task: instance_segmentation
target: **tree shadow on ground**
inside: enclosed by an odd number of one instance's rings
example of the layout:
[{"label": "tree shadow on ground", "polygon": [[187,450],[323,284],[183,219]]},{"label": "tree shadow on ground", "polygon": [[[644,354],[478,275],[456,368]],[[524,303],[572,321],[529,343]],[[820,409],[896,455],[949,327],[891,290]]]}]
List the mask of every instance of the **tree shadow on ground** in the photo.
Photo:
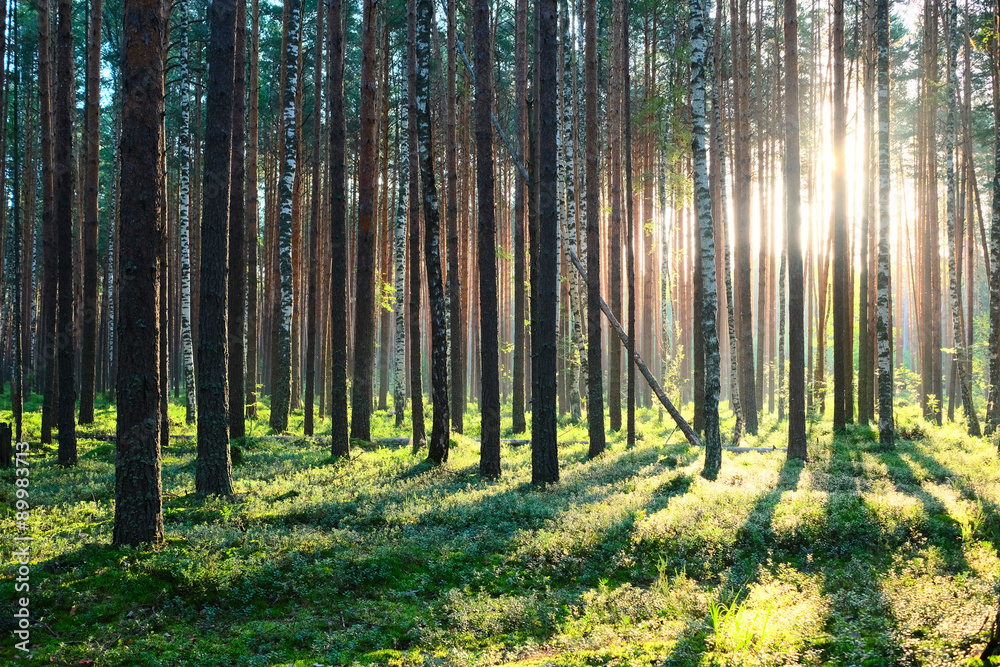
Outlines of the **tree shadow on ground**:
[{"label": "tree shadow on ground", "polygon": [[[746,600],[749,585],[759,580],[762,565],[772,556],[776,540],[772,527],[775,511],[785,493],[797,490],[804,465],[802,461],[785,459],[774,486],[760,494],[746,520],[739,530],[731,559],[731,565],[716,590],[716,602],[722,604],[741,603]],[[679,633],[677,642],[663,662],[664,667],[698,664],[703,657],[714,650],[713,643],[715,630],[710,617],[692,618]],[[750,659],[749,653],[745,658]]]}]

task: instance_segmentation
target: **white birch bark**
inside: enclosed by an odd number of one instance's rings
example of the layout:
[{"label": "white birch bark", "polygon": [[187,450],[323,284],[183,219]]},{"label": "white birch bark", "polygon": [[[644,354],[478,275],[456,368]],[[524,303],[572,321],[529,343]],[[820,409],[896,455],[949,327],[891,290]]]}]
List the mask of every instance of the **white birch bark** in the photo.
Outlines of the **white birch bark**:
[{"label": "white birch bark", "polygon": [[[574,68],[572,64],[573,44],[569,21],[568,0],[562,0],[563,55],[561,159],[560,164],[564,189],[563,227],[565,252],[577,253],[577,220],[575,184],[575,165],[573,131],[573,102],[572,97]],[[575,421],[581,419],[580,367],[582,358],[587,354],[580,322],[582,317],[580,302],[578,276],[575,271],[567,271],[571,330],[567,333],[571,343],[567,346],[567,377],[571,418]]]},{"label": "white birch bark", "polygon": [[[189,22],[187,1],[182,0],[179,10],[181,21],[180,49],[181,63],[181,123],[179,135],[181,166],[180,164],[180,193],[179,214],[181,265],[181,325],[182,361],[186,399],[186,424],[193,424],[196,420],[197,404],[191,314],[191,264],[190,241],[190,179],[191,157],[189,47]],[[113,301],[109,293],[109,323]],[[113,253],[113,243],[109,243],[109,253]]]},{"label": "white birch bark", "polygon": [[400,118],[398,134],[400,138],[397,153],[398,175],[398,198],[394,234],[395,274],[395,360],[393,376],[393,397],[396,425],[401,425],[405,409],[406,394],[405,379],[405,315],[404,292],[406,233],[409,171],[409,153],[407,104],[401,102],[398,113]]},{"label": "white birch bark", "polygon": [[719,425],[718,402],[720,386],[720,358],[718,338],[716,333],[717,289],[715,277],[715,245],[708,171],[706,144],[706,89],[709,40],[707,22],[709,0],[692,0],[690,21],[691,35],[691,87],[692,139],[695,203],[697,207],[701,247],[702,299],[701,334],[704,340],[705,374],[704,425],[705,465],[701,475],[714,480],[721,466],[721,442]]},{"label": "white birch bark", "polygon": [[891,446],[894,441],[893,391],[893,374],[890,345],[889,314],[889,292],[890,270],[889,256],[890,190],[889,147],[889,21],[888,0],[877,0],[877,9],[878,109],[879,177],[879,229],[877,283],[877,339],[879,406],[879,427],[880,441],[883,446]]},{"label": "white birch bark", "polygon": [[299,0],[290,0],[288,16],[288,29],[283,117],[284,147],[284,158],[279,186],[279,204],[278,241],[280,289],[280,317],[278,329],[278,367],[274,371],[274,385],[272,389],[272,413],[270,421],[272,427],[277,433],[287,429],[291,384],[291,323],[293,311],[293,283],[291,249],[293,193],[297,162],[296,101],[298,86],[298,57],[301,10]]}]

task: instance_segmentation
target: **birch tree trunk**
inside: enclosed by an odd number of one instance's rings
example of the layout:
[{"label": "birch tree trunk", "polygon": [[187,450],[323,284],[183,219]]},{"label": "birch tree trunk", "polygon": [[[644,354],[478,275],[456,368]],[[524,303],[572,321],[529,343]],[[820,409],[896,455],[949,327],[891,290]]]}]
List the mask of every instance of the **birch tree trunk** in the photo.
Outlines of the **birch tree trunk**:
[{"label": "birch tree trunk", "polygon": [[424,248],[431,320],[431,377],[433,416],[431,439],[428,445],[429,458],[438,465],[447,461],[449,449],[449,420],[446,306],[440,256],[440,217],[438,203],[431,125],[430,46],[431,26],[434,16],[432,0],[414,0],[416,4],[416,35],[415,44],[416,66],[415,91],[416,95],[419,162],[424,221]]},{"label": "birch tree trunk", "polygon": [[407,135],[409,152],[408,157],[408,242],[409,261],[408,286],[410,296],[408,329],[410,341],[409,354],[411,383],[410,387],[412,428],[411,445],[414,453],[423,447],[426,441],[423,407],[420,328],[421,297],[420,208],[420,170],[418,149],[416,79],[416,1],[408,2],[407,29]]},{"label": "birch tree trunk", "polygon": [[292,349],[293,283],[292,248],[292,237],[294,186],[298,163],[298,148],[296,114],[296,106],[299,74],[298,51],[301,11],[299,0],[287,0],[287,50],[285,58],[285,75],[282,117],[282,130],[284,137],[284,157],[279,184],[278,255],[278,272],[280,280],[280,302],[276,344],[277,348],[276,367],[272,369],[271,405],[270,426],[276,433],[287,431],[290,405]]},{"label": "birch tree trunk", "polygon": [[969,436],[981,437],[981,430],[973,401],[971,381],[968,375],[969,368],[966,363],[967,348],[965,341],[962,300],[957,269],[957,262],[961,261],[955,234],[956,195],[955,154],[955,126],[957,85],[957,52],[958,46],[957,5],[955,0],[948,0],[947,9],[949,15],[948,24],[948,65],[949,69],[947,93],[948,103],[946,135],[947,209],[947,230],[949,250],[948,263],[954,344],[957,351],[953,371],[957,368],[968,427]]},{"label": "birch tree trunk", "polygon": [[690,20],[691,38],[691,87],[692,141],[695,199],[698,215],[701,254],[699,259],[701,268],[702,284],[701,334],[704,342],[705,368],[704,423],[705,464],[701,475],[714,480],[721,466],[721,443],[719,425],[718,403],[720,386],[720,355],[716,329],[717,289],[715,278],[715,246],[706,147],[706,83],[708,79],[708,52],[709,38],[707,26],[709,0],[703,4],[702,0],[692,0]]},{"label": "birch tree trunk", "polygon": [[[564,168],[564,197],[565,205],[564,246],[567,252],[577,253],[577,220],[574,159],[572,85],[575,69],[572,64],[573,42],[569,21],[568,0],[563,0],[561,15],[563,25],[562,116],[562,136]],[[581,322],[582,315],[579,296],[578,274],[574,271],[567,271],[569,282],[569,302],[571,325],[567,380],[571,418],[575,421],[581,420],[580,370],[581,360],[585,352]]]},{"label": "birch tree trunk", "polygon": [[191,194],[190,171],[192,158],[191,152],[190,104],[189,47],[189,25],[188,6],[186,0],[182,0],[178,8],[180,23],[180,50],[181,122],[179,132],[180,164],[180,192],[179,215],[181,262],[181,326],[182,360],[185,388],[186,410],[186,424],[195,424],[197,405],[191,313],[191,263],[190,214]]},{"label": "birch tree trunk", "polygon": [[405,352],[406,331],[405,326],[405,274],[407,215],[407,201],[409,174],[409,157],[410,151],[408,139],[409,126],[407,109],[408,105],[404,99],[397,106],[397,165],[398,199],[395,216],[394,235],[394,253],[395,267],[394,278],[395,300],[395,368],[393,378],[393,399],[396,428],[402,426],[405,412],[406,391]]},{"label": "birch tree trunk", "polygon": [[[989,345],[989,393],[986,420],[986,432],[991,434],[1000,423],[1000,58],[994,55],[993,63],[994,137],[995,141],[994,158],[993,198],[991,218],[990,241],[990,262],[993,268],[990,274],[989,295],[989,316],[990,322]],[[995,31],[1000,22],[1000,0],[993,3],[994,16],[993,25]],[[995,53],[999,36],[995,36],[991,52]]]},{"label": "birch tree trunk", "polygon": [[890,171],[889,162],[889,21],[888,0],[877,0],[877,24],[878,89],[879,193],[879,225],[877,295],[877,329],[879,409],[879,427],[880,443],[884,446],[892,446],[894,442],[893,390],[893,373],[890,344],[891,340],[889,317],[889,287],[890,283],[889,232]]}]

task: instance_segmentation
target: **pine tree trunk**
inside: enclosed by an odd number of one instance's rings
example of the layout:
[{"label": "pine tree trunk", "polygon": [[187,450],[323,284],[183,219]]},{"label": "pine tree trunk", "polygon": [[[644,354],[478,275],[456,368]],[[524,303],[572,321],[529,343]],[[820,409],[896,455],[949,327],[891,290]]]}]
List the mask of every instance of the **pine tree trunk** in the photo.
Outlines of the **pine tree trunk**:
[{"label": "pine tree trunk", "polygon": [[789,414],[787,458],[805,460],[807,455],[805,408],[805,342],[803,316],[804,299],[800,189],[801,185],[798,73],[798,20],[796,0],[784,0],[785,76],[785,127],[784,188],[786,199],[786,226],[789,284]]},{"label": "pine tree trunk", "polygon": [[160,0],[126,0],[123,27],[125,38],[122,68],[123,98],[134,102],[122,107],[121,159],[123,171],[132,176],[121,180],[120,230],[121,250],[118,279],[122,307],[119,326],[123,334],[119,345],[115,511],[113,538],[115,546],[162,542],[164,530],[161,504],[160,449],[159,307],[157,255],[162,232],[158,189],[165,176],[159,154],[162,130],[163,96],[163,64],[159,53],[166,28],[164,5]]},{"label": "pine tree trunk", "polygon": [[236,0],[213,0],[209,14],[211,33],[208,55],[207,120],[205,143],[202,216],[197,393],[198,404],[196,490],[201,493],[229,496],[233,493],[228,427],[227,340],[229,189],[232,149],[234,58],[236,23]]},{"label": "pine tree trunk", "polygon": [[361,123],[359,144],[358,205],[354,339],[354,367],[352,391],[351,437],[368,441],[371,437],[370,421],[372,408],[375,323],[374,273],[375,269],[375,206],[377,167],[377,127],[376,102],[377,87],[376,38],[378,7],[373,0],[364,0],[362,39],[361,103]]},{"label": "pine tree trunk", "polygon": [[228,351],[228,400],[230,439],[245,437],[245,349],[246,299],[247,283],[245,197],[246,123],[245,119],[246,105],[246,0],[237,0],[234,69],[234,81],[232,93],[232,156],[231,160],[229,245],[227,341]]},{"label": "pine tree trunk", "polygon": [[347,376],[348,305],[347,288],[349,271],[346,184],[345,172],[346,134],[344,102],[344,65],[345,53],[342,0],[329,0],[330,99],[329,103],[330,149],[328,158],[331,170],[330,213],[331,296],[330,303],[330,336],[328,340],[331,352],[330,409],[332,439],[331,454],[334,458],[350,456],[350,444],[348,433]]},{"label": "pine tree trunk", "polygon": [[[609,75],[609,97],[607,105],[607,116],[609,139],[610,187],[609,264],[609,305],[616,319],[622,321],[622,280],[621,262],[622,258],[621,205],[622,196],[621,185],[621,124],[623,120],[620,110],[622,103],[621,58],[621,9],[612,9],[610,45],[611,59]],[[622,425],[621,408],[621,360],[622,344],[613,336],[609,336],[608,363],[608,387],[609,427],[611,431],[619,431]]]},{"label": "pine tree trunk", "polygon": [[893,372],[890,346],[889,297],[889,223],[890,174],[889,165],[889,21],[888,0],[876,0],[877,4],[878,93],[879,189],[879,218],[877,322],[879,410],[879,427],[880,443],[884,446],[892,446],[894,441],[893,390]]},{"label": "pine tree trunk", "polygon": [[558,131],[557,114],[557,33],[556,0],[536,0],[536,16],[538,31],[538,48],[536,52],[538,123],[538,230],[537,272],[532,272],[532,282],[535,287],[532,303],[531,329],[533,369],[532,483],[541,485],[559,481],[556,412],[556,372],[558,305],[558,232],[556,139]]},{"label": "pine tree trunk", "polygon": [[313,153],[310,222],[308,285],[306,326],[307,330],[306,357],[305,362],[306,370],[304,433],[307,437],[314,433],[314,405],[315,401],[317,336],[321,334],[321,323],[318,316],[320,243],[320,235],[321,149],[322,83],[324,2],[317,3],[317,19],[316,51],[314,64]]},{"label": "pine tree trunk", "polygon": [[259,86],[259,0],[252,0],[250,41],[248,137],[246,170],[247,174],[245,191],[246,197],[245,212],[246,216],[247,268],[246,337],[245,418],[256,420],[256,410],[258,367],[258,323],[260,316],[258,305],[258,241],[259,233],[258,198]]},{"label": "pine tree trunk", "polygon": [[626,415],[627,447],[635,446],[635,408],[636,404],[635,365],[633,358],[636,352],[635,306],[636,302],[635,258],[634,249],[637,242],[635,230],[634,202],[636,198],[633,188],[632,169],[631,94],[629,59],[630,50],[629,39],[629,0],[622,0],[621,36],[622,100],[622,109],[623,131],[622,142],[624,153],[626,228],[626,264],[628,291],[628,319],[627,370]]},{"label": "pine tree trunk", "polygon": [[98,275],[98,222],[100,111],[100,73],[101,33],[103,0],[92,0],[90,9],[86,71],[86,181],[84,197],[84,238],[82,350],[82,368],[80,394],[80,424],[91,424],[94,420],[94,400],[96,388],[97,357],[96,353],[99,318],[97,299]]},{"label": "pine tree trunk", "polygon": [[948,261],[954,346],[957,351],[953,368],[958,372],[969,435],[977,437],[981,436],[981,429],[973,401],[971,381],[965,361],[967,352],[966,348],[961,294],[959,265],[961,254],[955,232],[956,202],[955,149],[955,125],[957,88],[958,12],[955,0],[948,0],[948,53],[949,73],[947,93],[948,99],[946,148],[947,194],[947,229],[949,249]]},{"label": "pine tree trunk", "polygon": [[[501,474],[500,445],[501,430],[499,372],[499,332],[497,290],[497,273],[493,146],[493,128],[491,121],[493,95],[492,72],[492,50],[490,42],[490,11],[489,0],[475,0],[473,7],[475,46],[475,68],[476,84],[475,111],[478,218],[478,248],[482,383],[480,406],[482,416],[481,439],[480,477],[497,480]],[[449,197],[449,215],[452,202]]]},{"label": "pine tree trunk", "polygon": [[857,400],[858,410],[857,419],[860,424],[868,424],[872,417],[871,411],[873,388],[871,382],[873,370],[869,365],[870,353],[869,346],[870,334],[869,330],[870,254],[872,199],[872,143],[874,124],[874,85],[875,71],[872,44],[873,39],[872,16],[874,4],[872,0],[864,0],[865,25],[863,38],[864,70],[864,115],[863,138],[864,148],[863,159],[862,212],[861,231],[859,240],[860,274],[858,309],[858,365]]},{"label": "pine tree trunk", "polygon": [[732,14],[732,53],[734,68],[735,180],[734,194],[735,280],[735,305],[740,400],[748,433],[757,434],[758,418],[755,390],[752,318],[751,249],[751,187],[749,98],[751,85],[749,67],[749,30],[747,0],[731,0]]},{"label": "pine tree trunk", "polygon": [[705,369],[704,422],[705,465],[701,474],[710,479],[715,479],[721,466],[721,445],[718,406],[720,384],[720,362],[718,338],[716,330],[717,290],[715,278],[715,258],[714,235],[706,147],[706,85],[708,78],[708,52],[709,44],[707,3],[703,4],[701,0],[692,0],[690,21],[691,37],[691,86],[692,142],[695,195],[698,217],[701,254],[699,258],[702,282],[701,335],[704,341]]},{"label": "pine tree trunk", "polygon": [[59,0],[57,6],[56,81],[54,111],[54,222],[57,234],[58,278],[58,313],[57,324],[59,392],[58,428],[59,432],[58,463],[63,466],[75,465],[77,460],[76,423],[76,368],[74,312],[75,295],[74,291],[73,210],[76,171],[73,156],[73,118],[75,114],[75,82],[73,63],[72,7],[70,0]]},{"label": "pine tree trunk", "polygon": [[593,458],[604,452],[606,446],[605,441],[602,376],[602,337],[600,280],[601,276],[600,211],[600,188],[598,138],[598,122],[597,21],[596,0],[584,0],[585,45],[584,49],[585,67],[584,105],[585,113],[586,175],[585,179],[587,256],[586,260],[588,275],[593,277],[587,286],[588,382],[587,410],[589,443],[588,457]]},{"label": "pine tree trunk", "polygon": [[[457,177],[456,116],[457,79],[456,64],[456,21],[455,17],[457,0],[448,0],[447,5],[448,18],[447,25],[448,58],[446,96],[446,151],[447,173],[446,181],[447,195],[447,241],[448,281],[451,359],[451,411],[452,429],[457,433],[463,433],[463,419],[466,403],[464,354],[465,347],[462,323],[462,294],[459,265],[459,240],[457,220],[458,212]],[[486,47],[492,51],[488,38],[489,28],[487,24]],[[480,87],[485,84],[476,75]],[[487,23],[489,18],[489,10],[487,6]],[[491,119],[487,116],[487,125]]]},{"label": "pine tree trunk", "polygon": [[[529,184],[515,178],[514,225],[513,239],[514,253],[514,330],[512,410],[513,434],[520,434],[526,430],[525,406],[525,321],[526,317],[525,298],[525,231],[526,195],[529,190]],[[527,82],[527,10],[528,0],[515,0],[515,75],[516,119],[516,148],[522,162],[526,162],[527,102],[528,93]]]},{"label": "pine tree trunk", "polygon": [[835,431],[844,432],[846,422],[853,422],[853,415],[847,414],[848,385],[853,368],[853,355],[850,350],[853,328],[849,320],[849,302],[852,295],[848,284],[851,260],[849,245],[847,219],[847,186],[845,154],[847,103],[844,79],[844,11],[843,0],[833,0],[833,148],[834,160],[832,197],[833,211],[833,318],[834,394],[833,427]]}]

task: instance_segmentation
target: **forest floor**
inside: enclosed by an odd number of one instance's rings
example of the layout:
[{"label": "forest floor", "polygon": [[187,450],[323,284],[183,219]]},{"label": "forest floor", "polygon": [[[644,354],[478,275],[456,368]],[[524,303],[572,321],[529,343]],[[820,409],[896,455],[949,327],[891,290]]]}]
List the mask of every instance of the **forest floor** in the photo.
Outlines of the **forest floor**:
[{"label": "forest floor", "polygon": [[[38,446],[38,397],[28,405],[33,551],[31,568],[32,656],[11,647],[14,559],[11,539],[0,543],[2,664],[144,665],[524,665],[956,665],[977,654],[989,631],[1000,570],[1000,470],[995,445],[966,437],[960,425],[929,426],[908,406],[897,409],[902,438],[891,451],[881,449],[871,428],[857,426],[833,439],[829,420],[809,423],[809,463],[786,463],[784,452],[724,453],[722,471],[714,483],[699,476],[704,452],[690,448],[657,411],[640,411],[638,444],[627,449],[622,434],[612,434],[608,453],[588,461],[585,428],[560,419],[561,482],[543,490],[530,486],[530,446],[503,446],[503,480],[483,482],[478,471],[478,414],[467,414],[470,435],[454,437],[449,463],[434,469],[406,446],[356,443],[350,461],[330,461],[327,439],[268,439],[266,407],[248,428],[231,500],[194,495],[195,442],[175,439],[162,455],[166,544],[151,550],[111,548],[115,445],[87,437],[114,432],[114,408],[102,403],[96,424],[80,428],[79,465],[67,471],[56,466],[54,446]],[[0,471],[0,535],[14,535],[12,471]],[[784,433],[771,416],[745,445],[781,448]],[[409,435],[409,420],[397,431],[387,413],[377,413],[372,426],[376,439]],[[171,409],[174,432],[191,434],[178,404]],[[8,396],[0,396],[0,420],[9,420]]]}]

